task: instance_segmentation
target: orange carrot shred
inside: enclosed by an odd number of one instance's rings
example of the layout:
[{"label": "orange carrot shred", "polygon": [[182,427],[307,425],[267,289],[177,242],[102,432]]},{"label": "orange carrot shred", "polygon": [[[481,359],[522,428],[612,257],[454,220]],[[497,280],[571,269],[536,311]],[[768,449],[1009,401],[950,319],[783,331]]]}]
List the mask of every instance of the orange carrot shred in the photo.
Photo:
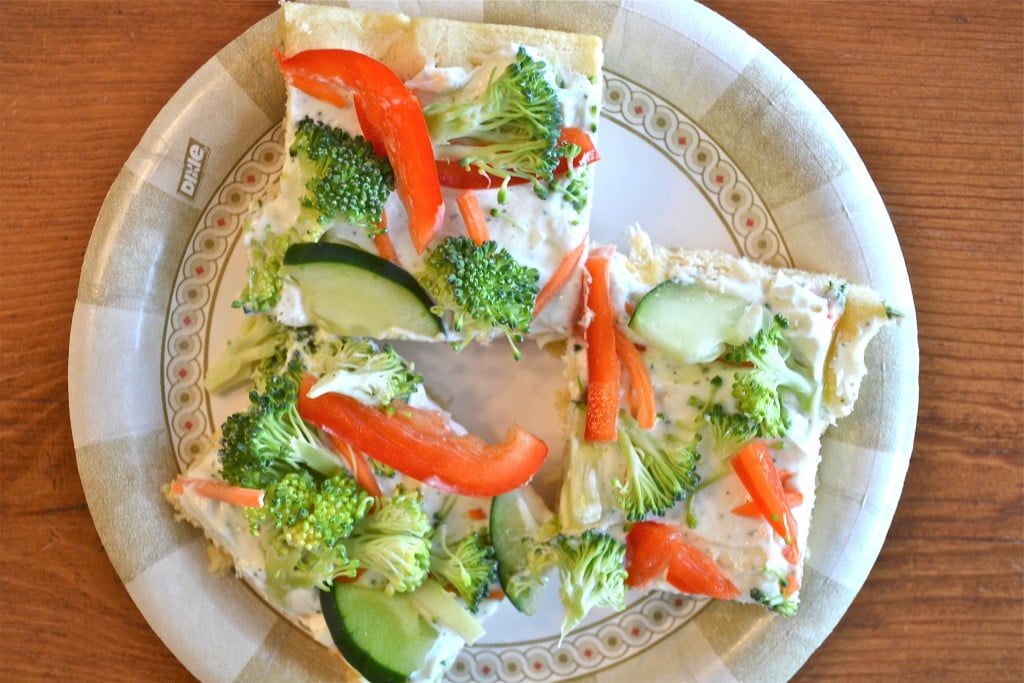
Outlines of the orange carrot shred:
[{"label": "orange carrot shred", "polygon": [[[760,509],[755,502],[751,500],[732,509],[731,512],[736,515],[755,519],[761,519],[762,515]],[[802,504],[803,500],[803,496],[799,492],[789,491],[784,491],[786,500],[791,508]]]},{"label": "orange carrot shred", "polygon": [[619,325],[615,325],[615,331],[616,351],[627,371],[630,384],[630,398],[631,406],[635,406],[634,416],[637,422],[642,429],[648,430],[653,428],[656,420],[656,411],[653,387],[648,369],[639,351]]},{"label": "orange carrot shred", "polygon": [[181,477],[177,478],[171,485],[171,493],[176,496],[183,495],[186,489],[200,496],[228,503],[240,507],[258,508],[263,506],[265,493],[261,490],[234,486],[225,482],[216,481],[197,477]]},{"label": "orange carrot shred", "polygon": [[341,454],[342,458],[348,466],[357,484],[373,497],[377,499],[381,498],[382,492],[370,465],[365,455],[344,441],[328,433],[328,436],[336,450]]},{"label": "orange carrot shred", "polygon": [[482,244],[490,239],[486,218],[480,206],[478,198],[473,190],[465,190],[457,196],[456,201],[467,229],[468,236],[478,245]]},{"label": "orange carrot shred", "polygon": [[377,224],[378,231],[374,236],[374,243],[380,256],[397,265],[401,265],[398,256],[396,249],[388,231],[388,220],[386,211],[382,213],[381,221]]},{"label": "orange carrot shred", "polygon": [[532,317],[536,318],[568,281],[579,266],[589,240],[589,233],[587,232],[576,247],[565,256],[550,278],[541,289],[536,296]]},{"label": "orange carrot shred", "polygon": [[477,507],[468,510],[466,514],[468,518],[475,520],[482,520],[487,519],[488,515],[486,511],[482,508]]}]

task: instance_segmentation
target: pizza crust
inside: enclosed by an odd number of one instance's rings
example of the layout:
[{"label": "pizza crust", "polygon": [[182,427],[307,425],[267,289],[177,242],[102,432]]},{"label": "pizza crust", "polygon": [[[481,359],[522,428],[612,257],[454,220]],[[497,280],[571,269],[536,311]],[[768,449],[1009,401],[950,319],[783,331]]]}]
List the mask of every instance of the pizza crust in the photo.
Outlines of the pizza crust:
[{"label": "pizza crust", "polygon": [[307,49],[346,49],[361,52],[384,63],[403,80],[408,80],[428,66],[472,68],[481,64],[488,55],[511,46],[523,45],[538,49],[548,59],[556,59],[559,66],[593,78],[600,76],[603,63],[602,41],[599,37],[528,27],[465,22],[432,17],[412,17],[401,14],[373,14],[336,6],[288,2],[283,5],[281,32],[284,55],[289,56]]}]

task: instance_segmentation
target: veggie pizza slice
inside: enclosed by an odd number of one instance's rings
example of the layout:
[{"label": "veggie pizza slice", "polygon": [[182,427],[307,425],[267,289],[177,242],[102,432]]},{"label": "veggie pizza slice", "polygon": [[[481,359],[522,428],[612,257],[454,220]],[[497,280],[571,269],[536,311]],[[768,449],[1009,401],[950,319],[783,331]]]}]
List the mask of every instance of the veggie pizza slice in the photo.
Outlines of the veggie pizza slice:
[{"label": "veggie pizza slice", "polygon": [[467,23],[435,18],[368,14],[338,7],[285,3],[282,9],[282,46],[277,54],[288,92],[285,126],[286,159],[276,194],[255,207],[244,232],[249,254],[248,280],[238,302],[247,311],[268,313],[286,325],[314,324],[338,334],[395,339],[448,340],[458,348],[474,340],[506,337],[513,348],[530,333],[542,338],[567,334],[588,234],[601,90],[602,45],[598,38],[531,28]]},{"label": "veggie pizza slice", "polygon": [[[874,291],[831,276],[774,268],[722,253],[663,248],[634,228],[629,253],[596,247],[586,261],[585,307],[578,337],[569,341],[565,357],[569,392],[569,434],[555,522],[546,521],[543,514],[520,515],[524,539],[553,538],[556,552],[516,552],[512,543],[498,551],[519,560],[514,568],[503,567],[502,581],[513,604],[530,606],[535,583],[525,580],[554,565],[559,569],[565,633],[594,606],[621,608],[626,589],[660,589],[761,605],[788,615],[797,610],[823,432],[852,411],[865,372],[865,348],[880,329],[897,316]],[[589,575],[572,572],[572,556],[564,551],[567,544],[591,553]]]}]

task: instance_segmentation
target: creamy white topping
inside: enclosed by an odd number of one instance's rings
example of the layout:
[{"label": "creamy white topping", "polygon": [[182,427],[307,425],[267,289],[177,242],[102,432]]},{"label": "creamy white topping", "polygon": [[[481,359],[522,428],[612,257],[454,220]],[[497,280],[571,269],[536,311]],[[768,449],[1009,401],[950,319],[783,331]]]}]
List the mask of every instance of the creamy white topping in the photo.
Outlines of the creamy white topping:
[{"label": "creamy white topping", "polygon": [[[735,258],[724,258],[708,252],[684,252],[656,247],[639,228],[632,229],[630,254],[615,254],[610,271],[613,304],[623,326],[629,321],[626,311],[654,286],[667,279],[694,284],[752,302],[771,314],[782,314],[790,323],[785,335],[794,348],[794,357],[818,387],[809,410],[799,405],[795,396],[785,395],[792,423],[784,438],[770,443],[776,467],[791,474],[786,488],[802,494],[802,503],[793,507],[799,549],[805,550],[813,503],[821,433],[828,424],[821,410],[821,388],[840,301],[816,284],[798,280],[798,276]],[[716,559],[740,590],[742,601],[749,601],[752,588],[773,596],[779,592],[779,579],[794,571],[799,580],[803,565],[793,568],[783,556],[784,542],[763,519],[733,515],[732,509],[750,500],[741,483],[706,434],[696,445],[699,452],[698,471],[704,484],[689,502],[679,503],[663,517],[682,529],[692,542]],[[730,412],[735,406],[731,391],[737,368],[720,362],[686,365],[650,346],[641,351],[654,388],[660,420],[652,432],[659,437],[669,430],[688,439],[702,428],[700,403],[712,396]],[[599,475],[606,481],[620,476],[621,461],[613,445],[582,444],[580,434],[572,434],[569,447],[572,454],[584,451],[600,455]],[[569,348],[566,364],[571,394],[579,399],[587,378],[584,348]],[[619,533],[624,520],[621,512],[613,511],[589,524]],[[835,361],[840,377],[850,359],[840,355]],[[712,377],[721,379],[721,388],[712,387]]]}]

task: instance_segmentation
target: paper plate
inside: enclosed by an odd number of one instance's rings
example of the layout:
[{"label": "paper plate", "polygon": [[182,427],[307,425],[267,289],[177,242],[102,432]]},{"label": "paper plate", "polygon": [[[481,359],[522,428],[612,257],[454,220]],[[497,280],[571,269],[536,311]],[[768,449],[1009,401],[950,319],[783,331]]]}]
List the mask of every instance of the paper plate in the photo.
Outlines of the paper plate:
[{"label": "paper plate", "polygon": [[[883,331],[868,350],[869,372],[855,413],[826,434],[800,612],[787,619],[754,607],[657,594],[632,597],[624,613],[596,613],[559,645],[556,618],[527,619],[504,607],[488,623],[488,638],[463,652],[448,674],[452,681],[549,681],[599,674],[601,679],[657,681],[786,680],[832,631],[863,583],[883,543],[903,486],[917,420],[918,362],[916,318],[905,264],[885,207],[858,155],[834,119],[802,82],[762,46],[717,14],[689,2],[651,3],[521,3],[418,3],[422,13],[476,21],[523,24],[597,34],[605,40],[606,68],[592,237],[623,244],[627,227],[637,222],[664,244],[722,249],[776,264],[829,272],[872,286],[907,317]],[[277,614],[237,579],[207,573],[205,541],[197,531],[175,520],[159,489],[209,446],[226,407],[202,390],[203,371],[239,320],[230,303],[239,291],[245,260],[236,248],[245,210],[280,171],[284,93],[270,50],[276,39],[276,13],[240,36],[193,75],[156,118],[116,179],[99,215],[83,266],[69,346],[69,399],[79,470],[95,524],[115,568],[148,622],[186,667],[202,681],[345,680],[346,665]],[[543,401],[514,401],[550,384],[558,360],[537,351],[512,368],[505,353],[473,348],[466,357],[438,346],[416,360],[434,388],[454,399],[454,415],[487,437],[504,428],[508,405],[529,405],[517,417],[557,445],[560,432]],[[506,392],[481,391],[475,372],[505,377]]]}]

